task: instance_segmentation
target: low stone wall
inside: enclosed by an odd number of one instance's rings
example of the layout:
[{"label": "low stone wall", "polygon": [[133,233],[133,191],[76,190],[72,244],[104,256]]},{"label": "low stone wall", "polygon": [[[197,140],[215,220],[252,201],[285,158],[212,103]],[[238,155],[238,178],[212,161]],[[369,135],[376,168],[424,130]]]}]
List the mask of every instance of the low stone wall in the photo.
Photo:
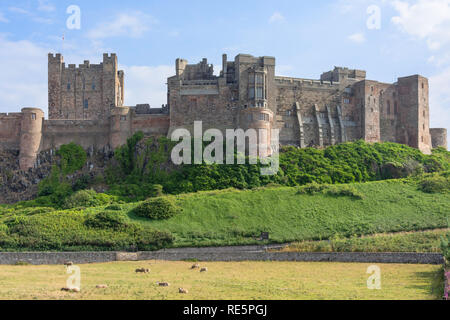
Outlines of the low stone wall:
[{"label": "low stone wall", "polygon": [[65,262],[71,261],[76,264],[112,262],[113,261],[134,261],[155,260],[178,261],[194,260],[199,261],[280,261],[331,262],[387,263],[414,264],[443,264],[444,260],[442,254],[432,253],[318,253],[280,252],[268,252],[267,249],[275,249],[280,246],[247,246],[243,247],[196,248],[187,248],[171,249],[149,252],[126,253],[122,252],[48,252],[18,253],[0,252],[0,264],[7,264],[11,265],[19,263],[27,263],[35,265],[43,265],[62,264]]},{"label": "low stone wall", "polygon": [[0,252],[0,264],[5,265],[13,265],[19,263],[28,263],[34,265],[46,265],[63,264],[70,261],[75,264],[98,263],[116,261],[116,252],[17,252]]}]

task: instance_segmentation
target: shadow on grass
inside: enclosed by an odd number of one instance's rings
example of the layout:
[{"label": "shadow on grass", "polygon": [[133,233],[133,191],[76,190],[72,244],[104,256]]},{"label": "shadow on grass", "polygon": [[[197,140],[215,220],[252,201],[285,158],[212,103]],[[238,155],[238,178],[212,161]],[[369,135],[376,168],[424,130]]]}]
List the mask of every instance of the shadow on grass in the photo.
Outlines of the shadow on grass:
[{"label": "shadow on grass", "polygon": [[417,285],[409,286],[409,288],[413,288],[419,290],[429,293],[433,296],[435,300],[441,300],[443,296],[444,288],[444,271],[443,267],[436,271],[420,272],[415,272],[415,277],[425,283],[422,285]]}]

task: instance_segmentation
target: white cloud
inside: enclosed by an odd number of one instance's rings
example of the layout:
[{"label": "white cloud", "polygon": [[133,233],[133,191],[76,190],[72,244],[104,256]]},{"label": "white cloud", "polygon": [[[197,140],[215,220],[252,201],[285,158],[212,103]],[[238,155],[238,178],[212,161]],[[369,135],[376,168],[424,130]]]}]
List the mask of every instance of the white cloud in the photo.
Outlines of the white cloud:
[{"label": "white cloud", "polygon": [[366,41],[365,37],[363,33],[356,33],[349,36],[348,37],[349,40],[356,43],[361,44],[359,43],[364,43]]},{"label": "white cloud", "polygon": [[4,15],[1,11],[0,14],[0,22],[6,23],[10,22],[9,21]]},{"label": "white cloud", "polygon": [[38,107],[47,112],[47,55],[49,50],[26,40],[20,41],[11,41],[0,35],[0,46],[3,50],[0,50],[0,68],[4,74],[8,76],[8,81],[0,81],[0,94],[2,101],[0,108],[0,112],[18,112],[24,107]]},{"label": "white cloud", "polygon": [[125,104],[128,106],[145,103],[150,103],[152,107],[161,107],[161,105],[167,103],[167,86],[166,88],[167,78],[175,74],[174,66],[162,65],[158,66],[120,66],[120,69],[124,70],[125,76]]},{"label": "white cloud", "polygon": [[129,36],[133,38],[139,38],[152,27],[150,26],[159,22],[156,19],[149,15],[145,14],[141,12],[135,12],[131,14],[127,13],[123,13],[119,14],[108,22],[103,22],[99,24],[95,28],[88,32],[88,37],[92,39],[101,39],[113,37],[124,36]]},{"label": "white cloud", "polygon": [[285,17],[279,12],[274,12],[270,18],[269,19],[269,23],[278,23],[283,22],[285,21]]},{"label": "white cloud", "polygon": [[38,10],[41,11],[48,12],[52,12],[56,10],[55,6],[51,4],[48,0],[39,0],[38,3]]},{"label": "white cloud", "polygon": [[392,4],[398,15],[393,17],[391,20],[393,24],[397,26],[404,32],[412,36],[421,40],[426,40],[429,49],[433,50],[437,50],[450,41],[450,0],[419,0],[413,4],[406,1],[393,1]]}]

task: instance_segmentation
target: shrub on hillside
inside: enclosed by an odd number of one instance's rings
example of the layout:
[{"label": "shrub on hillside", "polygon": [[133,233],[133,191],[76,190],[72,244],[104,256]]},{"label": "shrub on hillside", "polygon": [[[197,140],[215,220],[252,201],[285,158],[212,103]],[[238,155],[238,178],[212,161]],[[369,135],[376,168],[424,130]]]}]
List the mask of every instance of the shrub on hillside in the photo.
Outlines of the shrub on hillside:
[{"label": "shrub on hillside", "polygon": [[107,229],[112,229],[117,230],[125,228],[128,226],[127,220],[127,216],[123,213],[115,211],[104,211],[99,213],[91,215],[86,218],[85,224],[90,227],[94,228]]},{"label": "shrub on hillside", "polygon": [[76,171],[81,169],[84,165],[88,156],[82,147],[74,143],[71,143],[66,145],[62,145],[56,154],[61,157],[61,161],[60,165],[63,174],[70,174]]},{"label": "shrub on hillside", "polygon": [[97,194],[94,190],[82,190],[78,191],[70,196],[66,199],[65,199],[63,207],[67,209],[75,208],[80,207],[93,207],[105,205],[111,202],[112,200],[110,196],[103,194]]},{"label": "shrub on hillside", "polygon": [[297,194],[304,194],[313,195],[319,193],[321,193],[329,187],[329,185],[323,184],[319,184],[315,182],[304,185],[298,188]]},{"label": "shrub on hillside", "polygon": [[137,223],[128,223],[126,227],[112,228],[106,226],[121,225],[121,219],[109,214],[97,216],[92,221],[97,227],[88,226],[86,220],[92,219],[81,212],[73,211],[63,211],[40,215],[12,217],[5,222],[8,227],[8,234],[4,237],[0,236],[0,247],[5,251],[118,251],[122,250],[126,251],[133,250],[150,251],[169,246],[173,243],[173,237],[170,233],[158,231],[141,225]]},{"label": "shrub on hillside", "polygon": [[332,196],[338,197],[342,196],[346,196],[355,199],[359,200],[363,199],[363,195],[352,186],[346,185],[338,185],[334,186],[330,186],[326,191],[326,194]]},{"label": "shrub on hillside", "polygon": [[429,193],[446,193],[450,192],[450,179],[440,175],[437,175],[433,176],[427,177],[421,180],[419,184],[419,188],[424,192]]},{"label": "shrub on hillside", "polygon": [[112,204],[114,205],[111,205],[105,208],[107,210],[116,211],[120,211],[122,210],[122,206],[121,206],[117,204]]},{"label": "shrub on hillside", "polygon": [[145,201],[135,208],[134,213],[138,216],[147,218],[153,220],[163,220],[168,219],[178,214],[181,210],[176,204],[174,200],[170,198],[164,197],[157,198],[153,198]]}]

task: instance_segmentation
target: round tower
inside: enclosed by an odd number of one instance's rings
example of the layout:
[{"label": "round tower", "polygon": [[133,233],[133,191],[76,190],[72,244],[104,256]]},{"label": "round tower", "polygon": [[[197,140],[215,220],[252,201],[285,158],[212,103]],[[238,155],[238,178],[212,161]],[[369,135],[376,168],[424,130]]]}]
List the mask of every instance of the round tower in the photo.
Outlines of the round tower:
[{"label": "round tower", "polygon": [[441,147],[447,149],[447,129],[443,128],[431,128],[430,131],[432,142],[432,148],[436,148]]},{"label": "round tower", "polygon": [[271,133],[274,116],[273,112],[269,108],[255,107],[248,107],[240,109],[239,119],[240,129],[247,130],[252,129],[256,131],[258,139],[258,155],[261,157],[267,157],[272,154],[271,147]]},{"label": "round tower", "polygon": [[20,149],[19,162],[21,170],[26,170],[33,167],[34,165],[40,148],[42,136],[42,129],[44,116],[44,112],[40,109],[36,108],[23,108],[22,111],[21,132],[20,139]]},{"label": "round tower", "polygon": [[131,134],[131,113],[129,107],[116,107],[111,109],[110,126],[110,146],[114,149],[126,144],[128,138]]}]

